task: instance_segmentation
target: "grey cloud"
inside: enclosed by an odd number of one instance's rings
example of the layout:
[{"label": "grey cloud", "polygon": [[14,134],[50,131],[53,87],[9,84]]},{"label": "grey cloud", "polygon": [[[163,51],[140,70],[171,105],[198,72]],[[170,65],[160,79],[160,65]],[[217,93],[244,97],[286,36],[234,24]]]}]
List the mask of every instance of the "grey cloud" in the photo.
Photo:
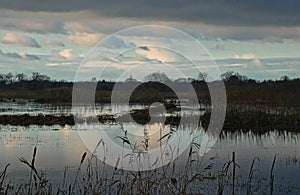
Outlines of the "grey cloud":
[{"label": "grey cloud", "polygon": [[65,45],[63,41],[52,39],[43,39],[42,42],[44,45],[55,46],[57,46],[64,47]]},{"label": "grey cloud", "polygon": [[24,54],[25,57],[23,58],[30,60],[40,60],[40,57],[36,55],[30,54]]},{"label": "grey cloud", "polygon": [[11,32],[7,32],[3,37],[1,42],[4,44],[14,44],[21,45],[29,47],[34,47],[39,48],[41,47],[39,43],[33,38],[23,35],[16,34]]},{"label": "grey cloud", "polygon": [[67,30],[65,28],[64,23],[61,18],[54,18],[55,14],[49,15],[41,13],[23,12],[10,11],[6,10],[1,10],[2,14],[0,14],[0,19],[1,29],[7,30],[8,31],[12,31],[19,30],[34,33],[54,33],[67,34]]},{"label": "grey cloud", "polygon": [[150,48],[146,46],[139,46],[139,48],[145,50],[146,51],[150,51]]},{"label": "grey cloud", "polygon": [[208,1],[204,0],[190,0],[186,1],[178,0],[164,0],[166,1],[154,0],[150,1],[146,0],[141,0],[123,1],[119,0],[103,1],[90,1],[74,0],[64,1],[54,0],[49,3],[38,3],[34,0],[17,0],[13,1],[9,0],[1,0],[1,9],[7,9],[29,11],[67,12],[70,11],[93,10],[97,13],[108,16],[117,17],[127,17],[170,20],[178,21],[179,20],[203,22],[205,23],[221,25],[272,25],[295,26],[299,25],[300,17],[299,6],[300,8],[300,1],[296,0],[283,1],[281,0],[243,0],[239,1],[233,0],[221,0],[223,1],[212,0]]},{"label": "grey cloud", "polygon": [[[176,15],[173,16],[172,8],[165,8],[168,13],[166,17],[161,17],[160,14],[153,11],[153,17],[146,14],[133,18],[125,14],[123,17],[121,10],[120,15],[116,14],[108,13],[100,7],[97,11],[93,6],[92,10],[86,10],[78,12],[74,11],[70,12],[49,12],[15,11],[2,9],[0,13],[0,29],[11,31],[21,31],[39,33],[45,34],[50,33],[68,35],[68,41],[78,43],[83,42],[79,40],[88,34],[90,41],[84,44],[90,46],[97,41],[91,41],[97,38],[93,35],[101,33],[101,39],[106,35],[120,30],[126,28],[139,25],[151,24],[155,24],[155,22],[180,29],[190,34],[200,40],[207,39],[207,35],[214,37],[218,37],[222,39],[249,40],[262,40],[268,42],[282,42],[286,40],[290,42],[296,42],[300,34],[300,30],[299,26],[293,26],[285,24],[280,24],[270,23],[266,25],[248,23],[245,21],[242,26],[232,21],[229,25],[222,21],[224,17],[216,18],[216,21],[209,22],[211,18],[214,18],[214,11],[207,15],[208,18],[200,16],[198,20],[189,19],[182,16],[182,9],[176,9]],[[292,21],[297,18],[297,14],[289,17]],[[143,5],[139,3],[136,9]],[[208,1],[208,5],[204,4],[206,7],[211,4]],[[189,12],[193,13],[193,7]],[[279,14],[273,17],[281,17]],[[133,10],[132,12],[138,12],[139,8],[137,11]],[[263,17],[258,20],[264,20]],[[147,31],[142,34],[146,35]],[[248,14],[246,12],[242,14]]]},{"label": "grey cloud", "polygon": [[129,42],[123,39],[123,37],[119,37],[119,36],[114,35],[112,36],[104,43],[103,44],[104,47],[112,49],[119,48],[131,48],[136,47],[136,44],[132,42]]},{"label": "grey cloud", "polygon": [[5,57],[17,59],[33,60],[41,60],[39,59],[41,58],[36,55],[24,53],[9,52],[5,53],[1,50],[0,51],[0,56]]},{"label": "grey cloud", "polygon": [[[224,67],[231,68],[235,67],[239,68],[243,67],[247,69],[248,70],[253,69],[257,71],[257,67],[264,67],[264,69],[271,69],[286,68],[290,68],[299,69],[300,63],[300,59],[292,57],[293,58],[266,58],[256,59],[258,58],[244,59],[240,58],[240,59],[231,58],[223,59],[216,60],[216,64],[217,63],[219,67]],[[260,60],[259,61],[257,61],[255,64],[255,60]],[[259,62],[259,64],[257,64],[257,62]],[[262,70],[260,69],[258,69],[258,70]]]},{"label": "grey cloud", "polygon": [[279,78],[283,75],[288,75],[291,77],[298,77],[300,68],[299,70],[300,65],[299,58],[265,58],[259,59],[263,66],[256,66],[251,59],[237,59],[231,58],[233,59],[227,58],[229,59],[217,60],[216,61],[221,72],[231,71],[235,71],[247,76],[250,78],[256,78],[254,79],[264,80],[270,78],[274,79],[275,78]]},{"label": "grey cloud", "polygon": [[224,45],[219,43],[220,44],[218,44],[214,47],[218,50],[225,50],[225,46]]}]

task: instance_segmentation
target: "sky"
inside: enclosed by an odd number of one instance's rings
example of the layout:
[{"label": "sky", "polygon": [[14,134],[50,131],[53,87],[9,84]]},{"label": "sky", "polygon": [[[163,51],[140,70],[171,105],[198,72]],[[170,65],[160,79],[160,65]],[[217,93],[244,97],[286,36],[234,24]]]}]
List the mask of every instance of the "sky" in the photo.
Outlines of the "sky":
[{"label": "sky", "polygon": [[[214,60],[220,72],[234,71],[259,80],[268,79],[277,79],[284,75],[294,78],[300,76],[300,1],[294,0],[285,1],[281,0],[246,0],[223,0],[219,1],[213,0],[208,1],[200,0],[142,0],[122,1],[112,0],[108,1],[76,0],[40,2],[35,0],[0,0],[0,73],[25,73],[29,75],[33,72],[40,72],[58,80],[73,80],[80,65],[96,51],[90,51],[98,42],[106,39],[112,34],[127,28],[143,25],[160,25],[175,28],[190,35],[202,44],[210,58]],[[170,47],[185,48],[187,52],[197,52],[190,40],[184,39],[175,39],[170,40],[167,34],[159,33],[155,39],[145,32],[144,34],[133,35],[115,36],[113,42],[115,48],[108,48],[97,50],[102,55],[96,59],[108,62],[113,61],[107,73],[98,77],[107,79],[116,80],[134,64],[140,75],[143,69],[146,73],[160,71],[171,73],[172,66],[189,66],[179,53],[165,49],[160,49],[150,45],[159,45],[161,41],[170,42]],[[121,48],[129,48],[128,52],[121,54],[114,59],[110,55]],[[97,67],[100,63],[89,63],[90,66]],[[203,72],[208,71],[204,65]]]}]

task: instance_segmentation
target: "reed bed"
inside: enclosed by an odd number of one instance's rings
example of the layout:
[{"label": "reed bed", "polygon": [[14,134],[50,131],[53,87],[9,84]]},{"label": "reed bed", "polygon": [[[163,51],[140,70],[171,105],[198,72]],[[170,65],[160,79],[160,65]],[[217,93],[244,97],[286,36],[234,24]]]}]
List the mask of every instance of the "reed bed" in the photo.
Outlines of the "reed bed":
[{"label": "reed bed", "polygon": [[29,178],[23,185],[14,185],[13,181],[6,181],[8,165],[6,165],[0,175],[0,194],[73,194],[160,194],[164,193],[171,194],[201,194],[205,193],[216,194],[239,194],[242,192],[248,194],[253,194],[258,191],[272,194],[276,186],[274,183],[274,169],[276,162],[276,156],[273,160],[270,173],[270,177],[267,183],[262,182],[254,176],[259,173],[259,158],[255,157],[252,162],[247,179],[244,181],[236,176],[236,174],[240,168],[234,152],[232,155],[232,159],[226,162],[221,170],[214,173],[214,158],[210,158],[207,162],[195,155],[199,146],[193,143],[190,147],[188,156],[185,167],[179,170],[176,160],[161,168],[147,171],[127,171],[117,168],[118,161],[115,167],[110,167],[97,159],[95,154],[85,152],[80,159],[75,176],[68,178],[67,167],[63,171],[63,177],[59,185],[52,184],[46,177],[35,165],[35,161],[37,157],[37,149],[35,146],[31,161],[29,161],[22,157],[18,159],[29,168]]}]

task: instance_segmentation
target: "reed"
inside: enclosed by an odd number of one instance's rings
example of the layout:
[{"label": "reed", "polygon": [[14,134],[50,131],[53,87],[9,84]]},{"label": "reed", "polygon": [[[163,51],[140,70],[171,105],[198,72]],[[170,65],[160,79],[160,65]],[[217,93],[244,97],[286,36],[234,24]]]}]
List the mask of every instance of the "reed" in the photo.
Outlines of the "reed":
[{"label": "reed", "polygon": [[81,169],[81,167],[86,157],[87,153],[88,152],[84,152],[84,154],[82,155],[80,163],[78,168],[77,171],[73,184],[72,191],[71,189],[71,194],[73,194],[76,184],[77,180],[78,177]]},{"label": "reed", "polygon": [[254,169],[255,162],[259,162],[261,160],[257,157],[255,157],[252,161],[248,176],[247,183],[247,195],[250,195],[251,193],[251,185],[254,172],[258,171],[260,169]]},{"label": "reed", "polygon": [[275,179],[274,172],[273,174],[276,158],[276,154],[273,159],[272,165],[270,173],[270,195],[274,194],[273,193],[274,187],[274,177]]},{"label": "reed", "polygon": [[[61,185],[55,186],[45,178],[43,174],[36,169],[35,164],[37,156],[37,150],[35,146],[30,163],[24,158],[20,158],[20,161],[30,168],[29,185],[21,185],[14,188],[10,183],[4,185],[9,165],[8,164],[0,174],[0,194],[62,194],[154,194],[197,194],[202,193],[202,187],[206,185],[215,186],[210,193],[220,194],[238,193],[244,185],[242,191],[248,194],[252,194],[251,189],[253,181],[253,177],[255,172],[259,171],[258,163],[260,162],[259,157],[254,158],[249,169],[248,177],[243,185],[236,185],[244,182],[239,181],[237,175],[239,165],[235,162],[237,161],[236,154],[232,152],[232,158],[224,164],[218,174],[212,174],[215,157],[210,158],[208,162],[205,162],[200,158],[195,155],[200,146],[193,144],[190,148],[186,165],[183,170],[176,168],[178,163],[177,159],[163,167],[147,171],[126,171],[118,169],[121,159],[117,160],[114,167],[107,167],[97,162],[95,155],[84,152],[80,159],[78,167],[74,178],[68,178],[68,171],[67,167],[64,168],[62,176]],[[270,189],[270,194],[273,194],[274,188],[274,174],[276,155],[272,163],[269,182],[264,187],[261,183],[263,189]],[[106,145],[100,140],[97,147]]]},{"label": "reed", "polygon": [[232,159],[233,169],[232,173],[233,171],[232,176],[232,195],[236,194],[235,193],[235,177],[236,173],[234,172],[236,172],[235,167],[236,169],[235,153],[236,152],[232,152]]},{"label": "reed", "polygon": [[11,164],[7,164],[4,169],[2,173],[0,175],[0,195],[3,191],[4,193],[4,188],[3,184],[6,177],[7,170],[10,165]]}]

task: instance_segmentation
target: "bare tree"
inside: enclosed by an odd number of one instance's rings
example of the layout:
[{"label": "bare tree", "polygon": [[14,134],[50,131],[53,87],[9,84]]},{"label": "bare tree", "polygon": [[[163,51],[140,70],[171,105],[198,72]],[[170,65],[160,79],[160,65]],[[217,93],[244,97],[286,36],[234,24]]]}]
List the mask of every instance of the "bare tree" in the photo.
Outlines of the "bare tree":
[{"label": "bare tree", "polygon": [[50,81],[51,78],[49,76],[41,74],[38,72],[33,72],[32,75],[32,80],[35,81]]},{"label": "bare tree", "polygon": [[152,73],[146,76],[144,79],[146,82],[152,81],[153,82],[159,82],[164,83],[168,81],[170,81],[170,80],[166,74],[165,73],[155,72],[156,73]]},{"label": "bare tree", "polygon": [[204,72],[199,72],[198,79],[200,81],[205,81],[208,75],[208,73]]},{"label": "bare tree", "polygon": [[5,76],[2,74],[0,74],[0,82],[5,81]]},{"label": "bare tree", "polygon": [[7,83],[9,83],[10,84],[14,82],[14,76],[10,71],[9,73],[5,75],[6,84]]},{"label": "bare tree", "polygon": [[21,82],[27,80],[27,75],[23,73],[20,73],[16,75],[16,78],[18,82]]},{"label": "bare tree", "polygon": [[280,80],[285,81],[287,81],[291,79],[287,76],[285,75],[281,77]]}]

